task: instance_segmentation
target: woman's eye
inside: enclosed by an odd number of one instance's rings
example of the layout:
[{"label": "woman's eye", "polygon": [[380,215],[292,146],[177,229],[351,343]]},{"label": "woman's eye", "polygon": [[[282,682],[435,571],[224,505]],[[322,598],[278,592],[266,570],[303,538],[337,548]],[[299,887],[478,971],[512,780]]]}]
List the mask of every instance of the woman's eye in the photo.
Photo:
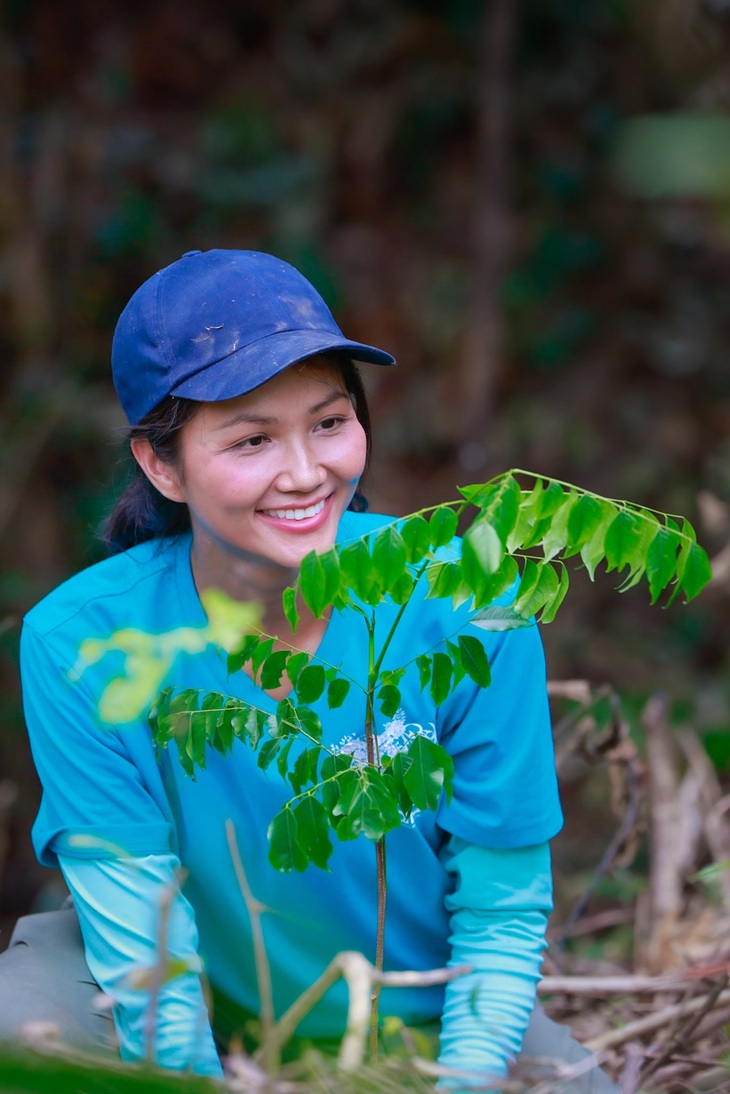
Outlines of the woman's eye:
[{"label": "woman's eye", "polygon": [[232,447],[242,449],[260,448],[265,443],[266,439],[265,435],[256,435],[244,439],[238,442]]},{"label": "woman's eye", "polygon": [[334,416],[323,420],[319,424],[319,428],[323,430],[330,430],[335,428],[342,423],[345,419],[339,416]]}]

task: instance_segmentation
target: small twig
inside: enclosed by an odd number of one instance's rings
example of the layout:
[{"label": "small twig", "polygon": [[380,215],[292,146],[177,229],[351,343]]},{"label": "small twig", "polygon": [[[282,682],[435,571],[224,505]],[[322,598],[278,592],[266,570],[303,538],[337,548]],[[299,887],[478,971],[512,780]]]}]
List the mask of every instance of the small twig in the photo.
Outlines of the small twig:
[{"label": "small twig", "polygon": [[702,1020],[713,1008],[727,983],[727,976],[724,980],[713,986],[704,999],[704,1006],[691,1015],[681,1030],[675,1030],[673,1035],[667,1035],[665,1049],[657,1058],[649,1063],[642,1073],[642,1085],[675,1055],[675,1047],[680,1049],[688,1044],[689,1039]]},{"label": "small twig", "polygon": [[637,975],[615,976],[546,976],[538,983],[538,992],[543,995],[558,994],[568,994],[598,997],[605,997],[613,995],[631,995],[676,992],[683,989],[690,983],[697,982],[698,977],[691,975],[692,969],[667,976],[647,976]]},{"label": "small twig", "polygon": [[569,936],[575,924],[581,919],[598,884],[608,872],[630,836],[635,829],[638,820],[640,807],[640,781],[636,756],[632,753],[625,759],[628,775],[628,786],[629,798],[624,817],[610,842],[583,893],[571,911],[561,931],[561,941]]},{"label": "small twig", "polygon": [[261,1044],[261,1057],[268,1075],[274,1074],[279,1066],[279,1044],[272,1035],[274,1027],[274,1014],[271,972],[264,941],[261,919],[263,912],[267,911],[267,907],[255,898],[249,886],[237,842],[235,830],[232,820],[228,819],[226,823],[226,836],[234,868],[241,893],[250,917],[255,966],[259,996],[262,1039]]},{"label": "small twig", "polygon": [[677,868],[676,853],[678,842],[677,807],[678,783],[673,759],[674,751],[666,722],[667,704],[665,697],[657,695],[650,699],[643,710],[641,720],[646,736],[647,761],[651,815],[651,848],[650,903],[653,928],[646,954],[648,971],[657,971],[665,967],[669,941],[679,914],[683,881]]},{"label": "small twig", "polygon": [[568,939],[593,934],[632,922],[634,917],[634,908],[610,908],[581,919],[569,925],[565,924],[548,931],[548,939],[555,943],[562,942]]},{"label": "small twig", "polygon": [[151,1064],[155,1063],[154,1045],[157,1022],[157,1014],[160,995],[168,976],[168,952],[167,943],[170,914],[172,902],[179,891],[180,880],[177,876],[172,884],[167,885],[163,891],[159,906],[159,923],[157,935],[157,959],[150,973],[150,998],[146,1026],[146,1059]]},{"label": "small twig", "polygon": [[644,1048],[638,1043],[633,1042],[627,1045],[625,1056],[625,1064],[619,1079],[621,1094],[635,1094],[638,1089],[641,1077],[641,1069],[645,1054]]},{"label": "small twig", "polygon": [[[654,1012],[619,1028],[610,1030],[585,1042],[585,1046],[595,1054],[621,1045],[659,1029],[683,1014],[691,1014],[703,1009],[706,996],[692,998]],[[715,1001],[721,1005],[730,1004],[730,989],[724,989]]]},{"label": "small twig", "polygon": [[288,1041],[302,1020],[340,977],[344,978],[348,986],[349,1000],[346,1030],[341,1042],[338,1058],[338,1067],[344,1071],[354,1071],[362,1064],[368,1032],[370,1005],[373,986],[428,986],[448,982],[472,970],[469,966],[431,970],[423,972],[408,971],[384,973],[380,971],[360,953],[355,951],[344,951],[336,955],[318,979],[306,989],[281,1017],[270,1032],[270,1042],[277,1051]]}]

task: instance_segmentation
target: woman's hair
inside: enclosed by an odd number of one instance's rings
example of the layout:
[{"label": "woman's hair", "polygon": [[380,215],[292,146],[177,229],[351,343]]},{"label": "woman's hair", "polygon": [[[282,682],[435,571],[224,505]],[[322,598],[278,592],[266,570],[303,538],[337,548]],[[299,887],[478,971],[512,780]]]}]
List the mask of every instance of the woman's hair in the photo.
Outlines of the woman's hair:
[{"label": "woman's hair", "polygon": [[[154,487],[137,463],[133,460],[130,480],[115,505],[104,527],[103,534],[108,554],[113,555],[145,541],[181,534],[190,530],[190,518],[187,505],[167,498]],[[130,428],[127,440],[146,439],[158,458],[173,464],[179,459],[181,436],[184,426],[193,419],[203,404],[190,399],[168,395],[137,424]],[[371,424],[366,395],[360,374],[349,358],[333,354],[327,356],[341,372],[346,389],[352,400],[356,416],[366,434],[366,467],[369,460],[371,447]],[[364,496],[356,492],[349,506],[352,510],[363,511],[368,507]]]}]

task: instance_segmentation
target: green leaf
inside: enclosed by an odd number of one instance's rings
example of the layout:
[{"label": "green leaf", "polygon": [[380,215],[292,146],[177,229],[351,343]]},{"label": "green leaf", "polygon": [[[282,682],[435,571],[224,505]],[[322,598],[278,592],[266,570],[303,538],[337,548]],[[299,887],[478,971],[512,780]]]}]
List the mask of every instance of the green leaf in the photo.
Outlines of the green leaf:
[{"label": "green leaf", "polygon": [[484,584],[484,578],[495,573],[501,564],[504,553],[503,545],[495,529],[489,521],[479,517],[466,531],[462,546],[462,572],[467,583],[475,592]]},{"label": "green leaf", "polygon": [[268,830],[268,837],[270,845],[269,854],[269,860],[274,868],[281,872],[289,872],[293,870],[303,872],[308,864],[307,856],[300,846],[297,837],[298,826],[296,817],[291,809],[286,806],[273,818]]},{"label": "green leaf", "polygon": [[384,591],[389,592],[397,586],[405,573],[407,557],[406,546],[402,536],[394,524],[383,529],[376,535],[372,550],[373,563],[378,572]]},{"label": "green leaf", "polygon": [[541,518],[551,517],[558,511],[571,496],[569,488],[565,489],[558,483],[554,481],[549,481],[547,487],[541,491],[535,492],[534,507],[536,517]]},{"label": "green leaf", "polygon": [[125,666],[126,675],[110,680],[103,691],[99,701],[99,714],[102,721],[111,724],[122,724],[133,721],[144,715],[160,688],[168,671],[169,661],[144,652],[140,654],[127,655]]},{"label": "green leaf", "polygon": [[547,624],[553,621],[567,593],[569,586],[569,576],[567,568],[564,564],[561,564],[561,571],[560,578],[557,590],[550,601],[546,603],[540,617],[540,623]]},{"label": "green leaf", "polygon": [[598,565],[605,557],[605,536],[610,523],[602,523],[588,541],[584,543],[580,550],[581,559],[591,579],[594,580],[595,570]]},{"label": "green leaf", "polygon": [[464,677],[466,672],[462,662],[461,651],[460,647],[448,639],[445,644],[445,651],[449,657],[452,663],[453,678],[452,689],[458,685]]},{"label": "green leaf", "polygon": [[234,712],[232,718],[232,725],[237,737],[241,739],[248,738],[253,749],[257,747],[268,721],[268,716],[265,712],[249,706],[243,706],[239,712]]},{"label": "green leaf", "polygon": [[412,765],[413,761],[404,751],[399,751],[392,759],[388,772],[390,779],[391,791],[404,815],[409,818],[413,808],[413,802],[410,795],[405,786],[404,777],[408,770]]},{"label": "green leaf", "polygon": [[480,687],[488,687],[491,681],[491,674],[490,665],[484,648],[480,640],[474,636],[466,635],[459,635],[458,640],[463,667],[471,679]]},{"label": "green leaf", "polygon": [[203,769],[205,765],[206,758],[205,754],[206,738],[206,729],[205,718],[201,713],[193,712],[190,717],[190,727],[186,743],[186,748],[193,765]]},{"label": "green leaf", "polygon": [[520,504],[517,519],[511,533],[508,537],[506,546],[508,551],[512,552],[531,540],[535,527],[541,517],[540,504],[545,488],[542,480],[538,479],[529,494],[525,491],[521,491]]},{"label": "green leaf", "polygon": [[564,497],[563,503],[553,512],[548,526],[542,534],[541,544],[545,560],[549,561],[563,551],[569,541],[568,523],[573,509],[579,500],[577,494],[571,493]]},{"label": "green leaf", "polygon": [[347,587],[351,589],[359,599],[368,604],[375,605],[379,603],[382,593],[382,586],[378,571],[369,552],[367,545],[364,541],[359,540],[343,548],[340,553],[341,573]]},{"label": "green leaf", "polygon": [[264,662],[261,669],[260,682],[261,688],[266,691],[275,689],[280,686],[283,673],[290,654],[290,650],[280,650],[271,653]]},{"label": "green leaf", "polygon": [[398,687],[392,684],[387,684],[380,688],[377,694],[380,709],[383,714],[388,717],[394,716],[400,707],[401,699],[401,693]]},{"label": "green leaf", "polygon": [[297,628],[299,617],[296,601],[296,589],[292,587],[287,587],[282,594],[282,603],[284,614],[290,626],[293,634]]},{"label": "green leaf", "polygon": [[327,812],[321,803],[312,795],[307,795],[293,810],[297,825],[296,838],[298,843],[310,862],[321,869],[328,870],[328,860],[332,852],[332,845],[329,835],[329,820]]},{"label": "green leaf", "polygon": [[321,722],[318,716],[308,706],[296,706],[296,715],[301,731],[307,736],[316,742],[320,742],[323,730]]},{"label": "green leaf", "polygon": [[303,600],[314,616],[320,618],[336,597],[340,587],[340,563],[336,550],[332,548],[320,554],[311,551],[302,561],[299,577],[299,589]]},{"label": "green leaf", "polygon": [[254,651],[260,643],[261,639],[258,635],[247,635],[241,644],[238,648],[230,652],[227,658],[227,668],[228,676],[239,670],[251,659]]},{"label": "green leaf", "polygon": [[449,694],[452,674],[452,664],[450,659],[445,653],[437,652],[433,655],[433,663],[430,690],[431,696],[436,706],[438,706],[445,701]]},{"label": "green leaf", "polygon": [[397,803],[383,775],[372,768],[360,768],[352,773],[357,777],[341,785],[341,795],[333,811],[344,818],[337,828],[338,837],[343,840],[355,838],[362,833],[371,840],[379,840],[389,832],[400,825],[401,821]]},{"label": "green leaf", "polygon": [[220,719],[216,727],[216,734],[212,743],[215,749],[224,756],[229,753],[232,749],[235,738],[234,715],[242,709],[239,701],[229,698],[225,703]]},{"label": "green leaf", "polygon": [[268,740],[264,743],[259,751],[257,763],[259,768],[263,771],[267,770],[271,763],[275,758],[282,744],[282,738],[276,737]]},{"label": "green leaf", "polygon": [[327,694],[327,701],[330,709],[335,709],[341,707],[346,699],[349,693],[351,685],[349,680],[341,677],[337,677],[329,682]]},{"label": "green leaf", "polygon": [[458,523],[458,518],[454,510],[446,506],[435,509],[431,516],[429,522],[431,541],[434,549],[448,545],[456,534]]},{"label": "green leaf", "polygon": [[325,756],[321,766],[321,777],[323,781],[336,779],[338,775],[348,771],[352,771],[352,757],[344,753],[330,753]]},{"label": "green leaf", "polygon": [[257,677],[262,664],[272,653],[274,642],[274,638],[268,638],[264,639],[260,639],[252,651],[251,661],[254,680]]},{"label": "green leaf", "polygon": [[677,565],[678,540],[675,534],[666,528],[661,527],[649,546],[646,558],[646,572],[649,583],[652,604],[654,604],[674,576]]},{"label": "green leaf", "polygon": [[606,556],[606,571],[620,570],[632,564],[636,550],[640,544],[641,540],[642,525],[637,515],[627,510],[621,510],[607,528],[604,549]]},{"label": "green leaf", "polygon": [[617,512],[616,506],[607,501],[588,494],[583,494],[570,509],[568,519],[568,548],[566,555],[576,554],[588,543],[592,540],[599,528],[607,524],[614,519]]},{"label": "green leaf", "polygon": [[314,746],[304,750],[300,753],[288,775],[294,794],[298,795],[308,783],[314,784],[317,779],[317,769],[322,749],[318,746]]},{"label": "green leaf", "polygon": [[462,573],[461,562],[447,562],[435,561],[426,571],[426,576],[429,587],[427,598],[442,598],[451,597],[462,585]]},{"label": "green leaf", "polygon": [[407,756],[412,762],[403,776],[404,784],[416,808],[433,810],[437,807],[441,793],[445,789],[447,782],[450,787],[453,781],[454,767],[453,760],[443,747],[419,733],[408,747]]},{"label": "green leaf", "polygon": [[416,514],[405,521],[401,528],[401,533],[406,549],[408,563],[417,563],[427,556],[431,547],[431,529],[428,523],[422,515]]},{"label": "green leaf", "polygon": [[235,649],[240,645],[241,637],[258,626],[261,616],[260,605],[249,602],[241,602],[232,598],[220,589],[208,588],[201,593],[200,599],[208,619],[210,642],[228,651]]},{"label": "green leaf", "polygon": [[296,687],[299,674],[302,670],[309,662],[310,658],[308,653],[302,651],[293,654],[289,657],[286,667],[286,673],[293,686]]},{"label": "green leaf", "polygon": [[430,656],[426,654],[416,656],[416,664],[419,674],[420,687],[423,691],[430,683],[432,671],[432,660]]},{"label": "green leaf", "polygon": [[406,570],[400,576],[392,585],[388,590],[389,594],[394,602],[399,605],[405,604],[409,599],[413,592],[415,585],[414,579]]},{"label": "green leaf", "polygon": [[298,711],[294,703],[291,698],[287,697],[280,701],[277,705],[275,716],[276,724],[276,737],[285,737],[294,735],[299,732],[299,724]]},{"label": "green leaf", "polygon": [[323,694],[326,683],[324,667],[320,664],[311,664],[301,670],[298,676],[296,688],[298,698],[304,703],[316,702]]},{"label": "green leaf", "polygon": [[464,490],[459,491],[473,504],[481,510],[484,518],[494,529],[503,545],[507,544],[509,537],[515,526],[520,508],[522,493],[519,485],[513,475],[506,473],[495,480],[476,488],[467,488],[471,493],[468,498]]},{"label": "green leaf", "polygon": [[399,685],[406,673],[406,669],[402,667],[394,670],[389,669],[381,671],[380,678],[381,685],[390,684],[397,686]]},{"label": "green leaf", "polygon": [[494,574],[487,578],[481,590],[474,594],[474,607],[481,608],[490,604],[508,590],[514,583],[519,575],[517,560],[511,556],[505,555],[498,569]]},{"label": "green leaf", "polygon": [[171,736],[168,714],[170,698],[175,688],[169,687],[159,693],[149,709],[148,720],[152,733],[152,742],[158,748],[166,748]]},{"label": "green leaf", "polygon": [[696,542],[690,542],[681,550],[677,566],[677,581],[685,595],[685,600],[689,601],[699,593],[712,578],[712,570],[707,554]]},{"label": "green leaf", "polygon": [[489,632],[497,632],[525,627],[533,625],[533,621],[529,618],[522,616],[511,607],[497,606],[489,606],[478,611],[471,617],[470,622],[474,625]]},{"label": "green leaf", "polygon": [[492,525],[485,518],[478,518],[466,532],[462,545],[462,563],[461,567],[463,580],[473,593],[477,602],[484,603],[492,599],[490,577],[498,571],[503,560],[504,550],[501,540]]},{"label": "green leaf", "polygon": [[285,743],[281,749],[276,759],[276,764],[279,774],[282,779],[286,779],[288,772],[289,755],[295,742],[295,737],[290,737]]},{"label": "green leaf", "polygon": [[556,571],[550,563],[546,562],[531,563],[535,570],[530,569],[530,580],[524,593],[521,586],[519,594],[513,606],[515,611],[521,616],[528,618],[533,616],[557,595],[559,587],[559,581]]}]

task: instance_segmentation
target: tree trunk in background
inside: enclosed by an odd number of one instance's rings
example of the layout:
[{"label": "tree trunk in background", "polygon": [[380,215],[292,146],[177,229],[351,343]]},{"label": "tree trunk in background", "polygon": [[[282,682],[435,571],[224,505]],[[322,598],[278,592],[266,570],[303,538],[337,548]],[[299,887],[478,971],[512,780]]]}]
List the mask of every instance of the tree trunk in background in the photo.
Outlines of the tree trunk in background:
[{"label": "tree trunk in background", "polygon": [[470,292],[459,386],[459,403],[466,416],[461,418],[461,462],[467,470],[474,470],[483,465],[486,457],[485,439],[493,409],[496,384],[503,365],[504,327],[500,290],[511,247],[509,189],[512,88],[511,71],[517,25],[517,0],[485,0],[482,24],[477,79],[477,142],[475,192],[473,216],[473,259],[470,276]]}]

